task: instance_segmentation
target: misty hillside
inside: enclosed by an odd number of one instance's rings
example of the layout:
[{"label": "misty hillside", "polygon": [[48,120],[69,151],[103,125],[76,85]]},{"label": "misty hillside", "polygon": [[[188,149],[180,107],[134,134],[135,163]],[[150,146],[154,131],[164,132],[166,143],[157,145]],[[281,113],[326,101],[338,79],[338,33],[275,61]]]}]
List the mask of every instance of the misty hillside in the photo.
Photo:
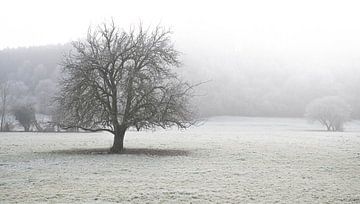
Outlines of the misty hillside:
[{"label": "misty hillside", "polygon": [[12,105],[27,104],[34,104],[38,113],[49,114],[49,107],[51,106],[52,98],[56,92],[57,88],[57,81],[60,77],[61,69],[59,64],[64,53],[69,49],[69,45],[53,45],[49,46],[44,46],[25,48],[11,49],[7,49],[0,51],[0,81],[9,81],[11,101]]},{"label": "misty hillside", "polygon": [[[278,59],[276,57],[237,51],[216,50],[208,51],[197,49],[185,44],[182,48],[183,67],[178,71],[188,80],[195,83],[206,81],[206,83],[198,87],[198,97],[193,100],[199,104],[200,115],[204,117],[219,115],[260,116],[303,117],[305,106],[314,99],[322,96],[337,95],[344,97],[351,106],[354,119],[360,117],[360,94],[357,89],[360,84],[360,73],[355,62],[346,60],[332,62],[331,60],[312,58],[312,62],[307,59],[306,64],[302,61]],[[31,101],[40,113],[48,113],[51,99],[55,95],[57,80],[61,74],[61,68],[60,63],[63,55],[70,49],[70,45],[51,45],[36,47],[0,50],[0,80],[9,80],[16,84],[15,93],[18,103],[22,100]]]}]

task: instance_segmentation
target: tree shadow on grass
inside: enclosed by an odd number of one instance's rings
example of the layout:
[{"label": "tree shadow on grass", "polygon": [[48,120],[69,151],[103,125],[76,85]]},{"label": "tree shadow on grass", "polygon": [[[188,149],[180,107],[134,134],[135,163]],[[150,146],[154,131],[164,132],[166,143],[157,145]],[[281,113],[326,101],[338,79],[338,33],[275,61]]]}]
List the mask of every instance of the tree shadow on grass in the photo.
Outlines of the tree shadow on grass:
[{"label": "tree shadow on grass", "polygon": [[[185,150],[173,149],[161,149],[141,148],[126,148],[120,153],[117,154],[122,155],[136,155],[157,156],[188,156],[190,155],[190,151]],[[78,149],[58,150],[49,152],[47,153],[53,154],[74,155],[108,155],[106,154],[112,155],[116,155],[109,152],[111,150],[108,148],[95,148],[91,149]]]}]

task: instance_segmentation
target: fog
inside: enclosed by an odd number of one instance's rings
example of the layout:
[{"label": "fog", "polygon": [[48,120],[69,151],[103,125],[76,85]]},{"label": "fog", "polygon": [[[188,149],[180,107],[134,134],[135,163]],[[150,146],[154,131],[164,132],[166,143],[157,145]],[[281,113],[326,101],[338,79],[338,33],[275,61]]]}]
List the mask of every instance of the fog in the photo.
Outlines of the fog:
[{"label": "fog", "polygon": [[[194,83],[207,81],[198,88],[198,96],[194,99],[201,116],[226,115],[259,116],[283,116],[300,117],[304,115],[306,105],[317,97],[337,95],[345,98],[352,108],[352,115],[355,119],[360,116],[360,96],[358,92],[360,73],[359,69],[360,61],[360,28],[357,23],[360,18],[357,1],[192,1],[75,1],[16,1],[2,1],[3,10],[0,14],[0,39],[1,71],[2,76],[8,76],[13,80],[22,81],[36,95],[36,87],[40,81],[50,78],[54,81],[58,73],[58,65],[63,50],[68,50],[67,42],[86,37],[87,28],[112,19],[126,30],[132,25],[141,23],[148,26],[160,25],[171,28],[176,48],[182,52],[183,67],[179,70],[186,79]],[[36,75],[35,67],[44,66],[46,70],[51,70],[41,77],[19,76],[25,73]],[[58,50],[46,55],[46,47],[38,47],[53,44]],[[13,62],[10,66],[7,59],[11,59]],[[23,48],[35,46],[39,48]]]},{"label": "fog", "polygon": [[0,0],[0,203],[355,203],[360,204],[360,23],[360,1],[333,0],[172,0]]}]

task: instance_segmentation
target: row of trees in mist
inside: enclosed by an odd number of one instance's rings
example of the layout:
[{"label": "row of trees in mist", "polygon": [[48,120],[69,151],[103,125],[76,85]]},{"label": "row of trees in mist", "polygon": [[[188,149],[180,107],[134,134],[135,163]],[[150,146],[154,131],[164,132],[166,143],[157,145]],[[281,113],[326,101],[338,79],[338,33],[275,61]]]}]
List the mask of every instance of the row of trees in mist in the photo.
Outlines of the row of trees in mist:
[{"label": "row of trees in mist", "polygon": [[[56,85],[52,82],[43,84],[42,81],[38,84],[41,84],[41,88],[35,89],[39,93],[35,96],[29,95],[29,90],[23,83],[15,81],[0,81],[0,108],[1,120],[0,131],[10,131],[14,129],[16,125],[16,121],[23,127],[25,131],[29,131],[31,127],[32,127],[38,131],[49,130],[49,123],[45,124],[47,127],[42,128],[36,119],[36,113],[41,113],[48,118],[46,122],[49,122],[55,113],[55,104],[52,103],[53,100],[52,97],[55,93],[56,89]],[[41,90],[46,90],[45,92]]]},{"label": "row of trees in mist", "polygon": [[1,121],[1,131],[14,129],[16,124],[20,124],[27,131],[31,129],[38,130],[45,130],[46,127],[41,128],[36,119],[36,115],[43,114],[48,121],[54,113],[54,107],[53,98],[58,89],[57,81],[60,76],[60,67],[59,63],[63,54],[67,48],[64,46],[45,46],[38,47],[15,49],[8,49],[0,51],[0,67]]},{"label": "row of trees in mist", "polygon": [[4,93],[7,93],[9,104],[16,106],[31,104],[33,105],[37,113],[46,114],[50,114],[51,108],[51,99],[56,91],[57,89],[57,81],[60,76],[60,64],[61,58],[65,51],[68,49],[67,46],[46,46],[42,47],[25,48],[15,49],[9,49],[0,51],[0,81],[3,89],[6,89]]},{"label": "row of trees in mist", "polygon": [[360,86],[360,73],[354,65],[347,67],[326,67],[313,69],[297,65],[297,68],[290,68],[278,63],[254,63],[255,60],[261,61],[263,59],[255,59],[253,61],[247,62],[239,56],[239,59],[228,59],[234,61],[222,64],[220,59],[216,60],[209,58],[205,58],[209,61],[200,62],[203,60],[188,63],[185,73],[189,79],[198,80],[209,80],[206,86],[199,87],[201,96],[198,101],[201,114],[205,116],[222,115],[232,115],[278,117],[303,117],[307,105],[316,99],[328,96],[338,96],[344,99],[351,107],[351,117],[356,119],[360,118],[360,93],[357,91]]},{"label": "row of trees in mist", "polygon": [[[308,68],[306,64],[296,63],[297,68],[289,68],[289,64],[254,57],[223,54],[214,51],[196,52],[196,50],[186,50],[186,45],[184,50],[179,50],[185,53],[182,57],[183,68],[176,71],[186,79],[193,82],[208,81],[205,85],[197,87],[198,96],[192,100],[197,104],[200,116],[204,117],[220,115],[297,117],[304,117],[307,105],[317,98],[336,95],[345,100],[351,108],[350,118],[360,118],[360,95],[358,91],[360,74],[355,65],[338,67]],[[52,115],[55,109],[52,99],[58,88],[58,80],[61,76],[60,71],[62,57],[71,48],[70,44],[27,48],[7,49],[0,51],[0,79],[2,86],[2,91],[7,97],[7,104],[1,106],[2,112],[13,115],[15,107],[31,106],[37,114]]]}]

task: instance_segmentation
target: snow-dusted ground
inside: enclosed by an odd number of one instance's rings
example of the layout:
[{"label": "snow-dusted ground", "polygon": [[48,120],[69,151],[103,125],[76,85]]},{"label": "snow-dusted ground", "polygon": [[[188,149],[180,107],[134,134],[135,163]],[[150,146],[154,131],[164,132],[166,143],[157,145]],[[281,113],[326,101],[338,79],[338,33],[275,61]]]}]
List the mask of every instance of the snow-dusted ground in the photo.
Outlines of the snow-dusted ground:
[{"label": "snow-dusted ground", "polygon": [[104,133],[0,133],[0,203],[14,202],[27,203],[47,202],[52,203],[71,203],[75,202],[90,203],[116,202],[125,203],[190,203],[360,203],[360,123],[355,121],[346,126],[347,132],[339,133],[322,132],[322,127],[315,124],[309,124],[302,119],[251,118],[219,117],[209,119],[204,125],[185,131],[171,130],[165,131],[127,132],[125,145],[129,154],[119,155],[105,154],[106,149],[112,144],[112,135]]}]

